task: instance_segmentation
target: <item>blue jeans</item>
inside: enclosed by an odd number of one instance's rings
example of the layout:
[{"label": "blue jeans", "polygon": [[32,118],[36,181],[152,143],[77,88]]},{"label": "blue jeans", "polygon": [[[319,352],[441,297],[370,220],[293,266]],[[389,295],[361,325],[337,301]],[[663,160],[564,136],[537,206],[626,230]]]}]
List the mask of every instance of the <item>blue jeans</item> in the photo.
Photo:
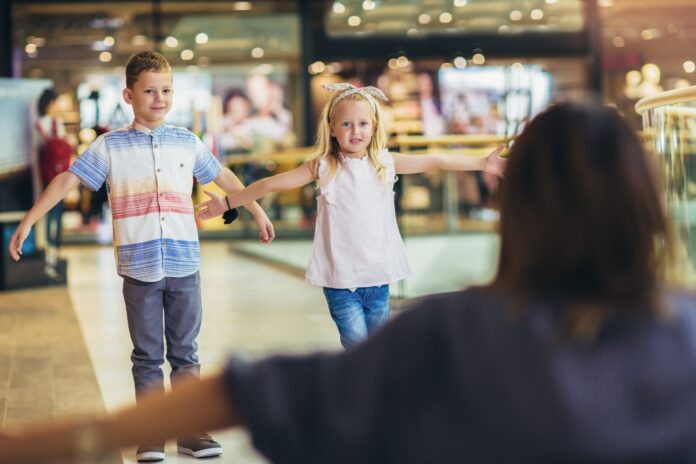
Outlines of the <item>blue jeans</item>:
[{"label": "blue jeans", "polygon": [[59,248],[60,246],[62,234],[62,217],[64,209],[63,201],[61,200],[50,210],[48,212],[45,217],[46,221],[46,238],[49,245],[55,248]]},{"label": "blue jeans", "polygon": [[357,288],[354,292],[348,289],[336,289],[324,287],[323,289],[331,315],[337,326],[342,346],[346,349],[362,341],[389,320],[389,284],[380,286],[366,287]]}]

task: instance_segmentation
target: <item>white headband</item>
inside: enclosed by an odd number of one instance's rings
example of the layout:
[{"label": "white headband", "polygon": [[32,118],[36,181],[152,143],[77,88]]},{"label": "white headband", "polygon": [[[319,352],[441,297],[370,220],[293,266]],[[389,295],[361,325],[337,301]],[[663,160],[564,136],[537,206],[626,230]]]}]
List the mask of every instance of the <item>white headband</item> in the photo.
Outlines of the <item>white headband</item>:
[{"label": "white headband", "polygon": [[377,110],[377,103],[375,98],[378,98],[383,101],[389,101],[381,90],[373,86],[363,87],[359,88],[347,83],[337,83],[335,84],[325,84],[321,87],[330,92],[341,92],[333,101],[329,111],[330,115],[337,103],[344,98],[353,94],[358,93],[364,97],[370,104],[375,114]]}]

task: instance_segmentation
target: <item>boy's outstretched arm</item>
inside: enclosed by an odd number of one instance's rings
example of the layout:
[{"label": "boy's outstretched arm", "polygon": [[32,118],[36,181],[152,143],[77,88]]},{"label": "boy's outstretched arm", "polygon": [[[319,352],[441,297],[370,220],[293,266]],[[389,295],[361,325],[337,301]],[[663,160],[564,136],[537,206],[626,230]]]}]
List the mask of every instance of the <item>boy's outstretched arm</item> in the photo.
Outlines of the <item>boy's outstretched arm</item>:
[{"label": "boy's outstretched arm", "polygon": [[219,197],[212,192],[204,191],[211,199],[197,205],[198,213],[198,217],[202,219],[209,219],[218,216],[223,213],[228,209],[228,201],[230,207],[235,208],[241,206],[245,206],[252,202],[263,197],[269,193],[274,192],[279,192],[298,188],[309,183],[315,178],[309,163],[305,163],[300,166],[289,171],[269,177],[261,179],[252,183],[242,190],[238,189],[232,191],[224,189],[228,193],[227,199]]},{"label": "boy's outstretched arm", "polygon": [[11,237],[9,244],[9,255],[16,261],[20,260],[22,246],[28,235],[32,226],[73,189],[79,186],[80,182],[79,177],[69,171],[65,171],[54,178],[42,193],[36,202],[24,217]]},{"label": "boy's outstretched arm", "polygon": [[395,165],[395,170],[397,174],[408,174],[419,173],[434,170],[469,171],[474,170],[489,171],[497,175],[501,175],[505,162],[498,155],[503,149],[505,145],[500,145],[490,152],[487,156],[483,157],[467,156],[459,154],[437,154],[415,155],[404,155],[397,153],[392,153]]},{"label": "boy's outstretched arm", "polygon": [[[225,390],[222,373],[199,380],[193,379],[182,382],[178,389],[166,394],[156,393],[144,397],[136,406],[132,406],[106,416],[92,420],[78,419],[58,421],[41,426],[31,426],[16,430],[0,430],[0,455],[4,464],[19,464],[61,462],[95,462],[99,455],[125,447],[142,443],[163,441],[169,438],[192,435],[202,430],[215,430],[242,424],[235,407]],[[34,445],[41,442],[41,446]]]},{"label": "boy's outstretched arm", "polygon": [[[263,243],[269,243],[275,238],[275,234],[273,226],[271,222],[261,207],[255,202],[249,202],[243,206],[251,213],[259,229],[259,240]],[[219,174],[213,182],[226,192],[229,193],[237,192],[244,189],[244,185],[234,173],[228,167],[223,167]],[[219,213],[221,214],[227,210],[227,207]],[[206,191],[206,194],[210,195],[210,192]]]}]

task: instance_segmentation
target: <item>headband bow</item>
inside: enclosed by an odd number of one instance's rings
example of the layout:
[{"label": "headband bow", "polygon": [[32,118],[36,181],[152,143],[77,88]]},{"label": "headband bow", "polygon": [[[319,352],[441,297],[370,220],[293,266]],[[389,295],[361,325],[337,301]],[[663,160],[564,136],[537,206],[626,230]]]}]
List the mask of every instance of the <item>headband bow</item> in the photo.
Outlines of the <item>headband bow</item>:
[{"label": "headband bow", "polygon": [[347,96],[358,93],[364,97],[371,105],[375,113],[377,109],[377,103],[375,98],[379,99],[383,101],[388,101],[388,99],[382,91],[374,86],[362,87],[358,88],[348,83],[337,83],[335,84],[325,84],[321,87],[330,92],[342,92],[333,101],[332,105],[329,111],[329,114],[338,102]]}]

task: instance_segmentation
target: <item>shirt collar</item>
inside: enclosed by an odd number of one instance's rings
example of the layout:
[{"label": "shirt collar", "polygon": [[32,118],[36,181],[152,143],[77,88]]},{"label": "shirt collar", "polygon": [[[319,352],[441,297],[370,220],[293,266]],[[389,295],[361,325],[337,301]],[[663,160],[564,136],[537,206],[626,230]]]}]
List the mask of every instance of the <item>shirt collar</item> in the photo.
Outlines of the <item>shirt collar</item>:
[{"label": "shirt collar", "polygon": [[154,129],[150,129],[138,123],[134,120],[130,127],[136,130],[147,135],[153,135],[162,133],[165,129],[166,125],[162,124]]}]

